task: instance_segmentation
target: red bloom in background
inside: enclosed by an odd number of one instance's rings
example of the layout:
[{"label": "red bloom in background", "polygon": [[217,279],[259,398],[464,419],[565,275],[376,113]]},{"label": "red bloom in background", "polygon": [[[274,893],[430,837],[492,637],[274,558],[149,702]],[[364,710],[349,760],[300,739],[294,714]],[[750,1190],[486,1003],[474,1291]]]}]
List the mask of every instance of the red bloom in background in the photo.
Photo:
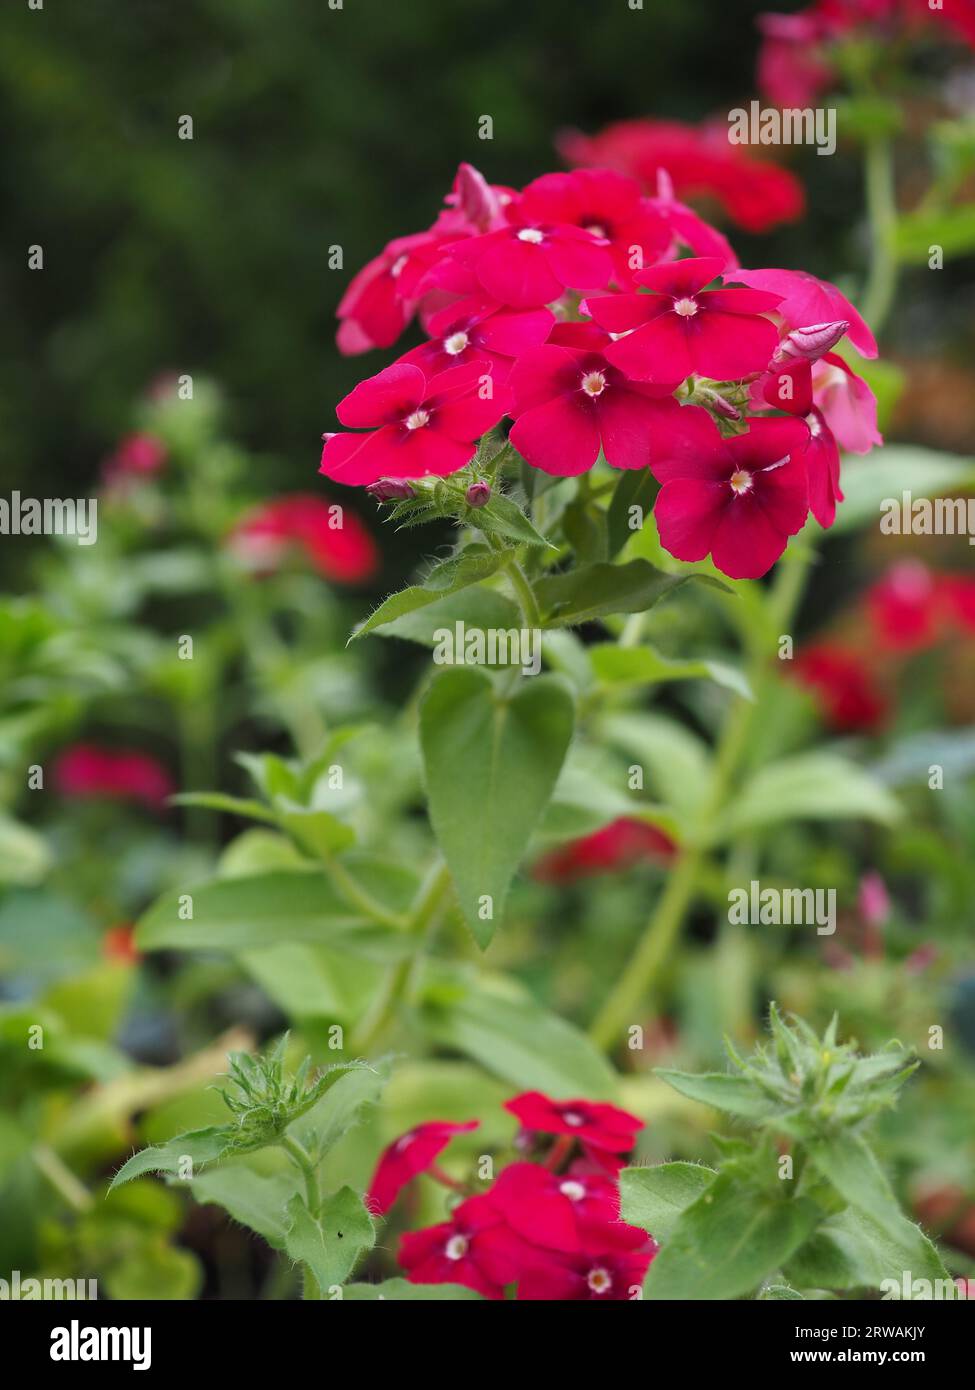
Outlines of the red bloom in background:
[{"label": "red bloom in background", "polygon": [[835,644],[822,642],[803,651],[794,664],[794,677],[814,692],[823,719],[838,732],[873,732],[883,725],[888,713],[888,702],[876,685],[862,657],[857,653]]},{"label": "red bloom in background", "polygon": [[487,361],[491,366],[493,378],[498,385],[505,384],[514,359],[545,342],[556,321],[547,308],[508,312],[483,295],[473,295],[444,306],[431,315],[425,325],[431,340],[407,352],[398,360],[419,366],[428,378],[457,365]]},{"label": "red bloom in background", "polygon": [[601,451],[612,466],[627,469],[646,467],[653,453],[664,454],[672,447],[681,422],[681,408],[670,397],[671,386],[657,387],[631,381],[608,360],[612,340],[593,325],[567,324],[555,328],[549,343],[525,353],[515,364],[509,380],[512,399],[510,411],[515,420],[510,436],[511,443],[530,464],[556,476],[574,476],[593,467]]},{"label": "red bloom in background", "polygon": [[671,244],[672,234],[666,222],[641,195],[640,185],[633,179],[612,169],[583,169],[575,172],[546,174],[529,183],[523,191],[519,206],[520,214],[540,224],[570,224],[608,240],[617,284],[629,284],[633,272],[662,259]]},{"label": "red bloom in background", "polygon": [[591,1172],[556,1174],[539,1164],[522,1162],[511,1164],[502,1171],[491,1190],[491,1199],[510,1227],[529,1244],[563,1252],[576,1253],[589,1249],[597,1252],[603,1247],[605,1225],[619,1222],[619,1194],[616,1182],[602,1173]]},{"label": "red bloom in background", "polygon": [[786,108],[814,106],[818,97],[834,80],[835,70],[825,57],[821,44],[824,35],[821,24],[809,10],[794,15],[768,14],[758,16],[757,23],[763,37],[758,59],[757,78],[759,89],[777,106]]},{"label": "red bloom in background", "polygon": [[847,335],[862,356],[873,359],[878,355],[877,343],[869,327],[851,303],[835,286],[804,271],[770,268],[751,270],[736,270],[734,278],[754,289],[773,293],[781,297],[776,310],[789,330],[846,319],[850,326]]},{"label": "red bloom in background", "polygon": [[129,965],[137,963],[141,958],[134,942],[134,927],[130,922],[107,929],[103,934],[101,944],[102,953],[106,959]]},{"label": "red bloom in background", "polygon": [[719,259],[706,257],[688,259],[654,267],[634,274],[634,282],[653,291],[649,294],[629,293],[587,298],[584,308],[600,326],[615,334],[627,334],[606,349],[607,359],[633,379],[678,383],[694,372],[717,380],[736,379],[766,369],[780,337],[774,323],[760,315],[777,307],[780,297],[774,293],[738,288],[704,289],[724,268]]},{"label": "red bloom in background", "polygon": [[404,1235],[399,1246],[399,1261],[407,1271],[410,1282],[421,1284],[455,1283],[468,1287],[490,1299],[502,1299],[505,1286],[514,1282],[532,1257],[532,1251],[506,1224],[489,1195],[471,1197],[456,1207],[450,1221]]},{"label": "red bloom in background", "polygon": [[633,176],[650,192],[657,192],[659,171],[665,171],[678,197],[713,197],[735,224],[750,232],[764,232],[779,224],[799,219],[805,209],[802,185],[790,171],[754,158],[744,147],[729,144],[727,122],[717,121],[697,127],[673,121],[637,119],[611,124],[594,137],[567,131],[558,140],[560,152],[571,164],[612,168]]},{"label": "red bloom in background", "polygon": [[430,475],[445,476],[462,468],[475,454],[475,441],[505,413],[506,396],[493,380],[490,362],[474,362],[451,368],[429,379],[415,363],[398,362],[356,386],[335,408],[340,422],[353,429],[372,428],[369,434],[333,434],[326,439],[319,472],[346,484],[371,484],[385,477],[414,479]]},{"label": "red bloom in background", "polygon": [[943,635],[944,608],[942,602],[944,591],[937,577],[920,562],[907,561],[896,565],[868,591],[866,598],[867,611],[874,631],[882,647],[902,652],[917,651],[932,645]]},{"label": "red bloom in background", "polygon": [[542,881],[563,883],[598,874],[622,871],[643,860],[670,860],[678,848],[672,839],[656,827],[634,818],[622,817],[590,835],[580,838],[547,853],[535,866],[534,876]]},{"label": "red bloom in background", "polygon": [[321,575],[333,582],[356,584],[368,579],[377,572],[379,561],[378,550],[368,530],[354,513],[314,495],[294,494],[273,500],[254,509],[236,526],[229,539],[232,550],[252,568],[261,573],[274,572],[291,549],[299,548]]},{"label": "red bloom in background", "polygon": [[753,419],[748,432],[724,441],[710,422],[710,438],[701,439],[696,450],[681,457],[651,464],[651,469],[663,485],[653,509],[662,545],[677,559],[697,562],[710,553],[715,566],[732,578],[758,578],[769,570],[785,549],[789,537],[803,528],[808,511],[808,485],[802,456],[809,438],[808,427],[797,419]]},{"label": "red bloom in background", "polygon": [[616,1222],[602,1227],[602,1250],[576,1254],[553,1255],[545,1261],[537,1261],[525,1269],[518,1283],[518,1299],[532,1301],[624,1301],[639,1298],[647,1269],[658,1250],[656,1243],[642,1229]]},{"label": "red bloom in background", "polygon": [[975,578],[967,576],[945,576],[942,582],[942,587],[949,619],[959,626],[966,633],[975,633]]},{"label": "red bloom in background", "polygon": [[166,769],[151,756],[135,751],[106,749],[91,743],[79,743],[63,751],[55,764],[55,783],[60,794],[73,799],[103,798],[138,802],[153,809],[159,808],[176,790],[175,783]]},{"label": "red bloom in background", "polygon": [[587,1150],[617,1155],[630,1152],[634,1147],[636,1135],[644,1126],[638,1118],[610,1104],[582,1100],[556,1101],[537,1091],[531,1091],[505,1102],[504,1108],[516,1116],[525,1130],[571,1137],[580,1141]]},{"label": "red bloom in background", "polygon": [[142,433],[136,433],[124,437],[103,465],[103,478],[108,484],[118,483],[132,478],[153,476],[161,471],[167,457],[166,445],[154,436]]},{"label": "red bloom in background", "polygon": [[456,1134],[471,1131],[479,1127],[479,1120],[464,1123],[430,1122],[418,1125],[390,1144],[380,1156],[367,1193],[367,1205],[374,1214],[383,1215],[391,1208],[400,1192],[413,1178],[430,1168],[438,1156]]}]

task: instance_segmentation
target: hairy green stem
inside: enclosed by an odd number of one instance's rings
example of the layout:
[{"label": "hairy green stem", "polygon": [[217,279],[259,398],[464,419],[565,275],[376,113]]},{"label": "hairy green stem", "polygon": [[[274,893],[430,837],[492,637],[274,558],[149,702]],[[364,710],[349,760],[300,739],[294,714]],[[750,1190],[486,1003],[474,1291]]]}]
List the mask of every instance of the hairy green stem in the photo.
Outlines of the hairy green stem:
[{"label": "hairy green stem", "polygon": [[[321,1198],[316,1164],[304,1146],[294,1137],[285,1133],[278,1141],[280,1145],[289,1155],[304,1177],[306,1188],[306,1204],[313,1219],[318,1217],[321,1204]],[[312,1271],[307,1265],[303,1264],[303,1299],[308,1300],[319,1300],[323,1297],[320,1287]]]},{"label": "hairy green stem", "polygon": [[[753,651],[749,665],[750,681],[757,695],[753,701],[738,699],[729,712],[716,748],[710,796],[700,821],[696,843],[682,851],[631,958],[589,1029],[590,1038],[604,1050],[613,1047],[626,1028],[636,1022],[634,1015],[644,1007],[670,955],[697,890],[709,836],[726,805],[728,794],[747,748],[748,739],[759,702],[757,692],[766,682],[767,650]],[[781,565],[768,600],[769,632],[779,634],[792,621],[801,599],[808,570],[805,560],[794,556]]]},{"label": "hairy green stem", "polygon": [[885,135],[877,135],[868,140],[865,152],[865,188],[871,240],[871,258],[867,282],[863,295],[862,312],[874,333],[879,333],[891,307],[896,287],[899,267],[895,241],[897,218],[892,141]]}]

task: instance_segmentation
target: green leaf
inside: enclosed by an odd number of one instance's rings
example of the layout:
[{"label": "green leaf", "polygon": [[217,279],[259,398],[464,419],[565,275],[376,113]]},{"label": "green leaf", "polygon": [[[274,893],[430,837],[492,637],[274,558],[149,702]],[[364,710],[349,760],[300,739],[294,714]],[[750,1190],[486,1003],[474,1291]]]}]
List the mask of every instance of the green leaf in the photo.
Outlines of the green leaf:
[{"label": "green leaf", "polygon": [[170,1246],[162,1236],[142,1236],[124,1252],[120,1258],[100,1274],[100,1280],[112,1300],[187,1301],[195,1298],[203,1284],[203,1270],[199,1260],[192,1252]]},{"label": "green leaf", "polygon": [[891,1215],[899,1216],[900,1212],[889,1184],[870,1148],[861,1137],[848,1134],[839,1134],[834,1137],[811,1142],[809,1146],[810,1155],[819,1171],[848,1203],[868,1214],[883,1225]]},{"label": "green leaf", "polygon": [[244,1159],[228,1162],[195,1178],[191,1184],[194,1197],[202,1204],[217,1204],[228,1212],[232,1218],[256,1232],[274,1248],[284,1251],[288,1226],[286,1212],[289,1203],[298,1192],[299,1176],[290,1167],[278,1173],[259,1173]]},{"label": "green leaf", "polygon": [[645,1167],[626,1167],[620,1174],[619,1183],[622,1220],[649,1232],[659,1244],[667,1242],[682,1212],[699,1198],[715,1179],[716,1171],[703,1165],[685,1162],[674,1162]]},{"label": "green leaf", "polygon": [[495,491],[486,505],[478,510],[472,520],[480,530],[515,542],[551,548],[551,544],[534,526],[530,519],[510,497]]},{"label": "green leaf", "polygon": [[712,1185],[680,1215],[665,1244],[650,1266],[644,1286],[644,1297],[654,1300],[729,1300],[751,1293],[780,1268],[805,1241],[822,1214],[816,1204],[804,1198],[777,1199],[719,1176]]},{"label": "green leaf", "polygon": [[308,1149],[315,1155],[322,1156],[359,1121],[365,1108],[378,1101],[388,1078],[389,1067],[387,1061],[371,1066],[359,1066],[340,1077],[310,1111],[289,1126],[289,1130]]},{"label": "green leaf", "polygon": [[[404,957],[414,948],[402,933],[372,921],[361,909],[350,907],[325,874],[310,870],[306,872],[281,871],[212,881],[189,890],[188,894],[166,893],[139,919],[136,940],[141,949],[219,950],[229,952],[299,942],[328,944],[372,958],[387,960]],[[192,899],[192,919],[184,920],[185,898]]]},{"label": "green leaf", "polygon": [[758,1296],[758,1301],[805,1301],[801,1293],[787,1285],[781,1284],[773,1284],[765,1286]]},{"label": "green leaf", "polygon": [[0,883],[27,886],[36,884],[44,878],[50,865],[50,855],[45,841],[35,831],[8,816],[0,814]]},{"label": "green leaf", "polygon": [[701,738],[674,719],[658,715],[640,713],[606,716],[600,723],[600,731],[610,744],[621,749],[637,765],[646,769],[650,788],[665,806],[672,806],[684,823],[682,839],[694,836],[711,787],[711,761],[708,747]]},{"label": "green leaf", "polygon": [[307,853],[324,858],[351,847],[355,841],[355,831],[327,810],[312,810],[296,807],[292,809],[276,809],[276,820]]},{"label": "green leaf", "polygon": [[839,507],[831,534],[869,524],[879,528],[883,500],[890,498],[901,499],[903,491],[910,492],[914,498],[934,497],[975,485],[975,460],[914,446],[887,445],[862,458],[844,458],[842,484],[846,500]]},{"label": "green leaf", "polygon": [[728,587],[707,576],[692,574],[670,575],[658,570],[644,559],[636,559],[621,565],[602,563],[584,566],[560,574],[543,577],[535,585],[537,599],[549,622],[558,625],[580,624],[613,614],[644,612],[676,589],[693,580],[724,589]]},{"label": "green leaf", "polygon": [[579,1029],[538,1005],[530,996],[490,989],[482,981],[468,989],[457,986],[427,989],[421,1018],[431,1038],[475,1059],[488,1070],[524,1090],[537,1089],[559,1098],[613,1098],[617,1088],[616,1076],[603,1056]]},{"label": "green leaf", "polygon": [[318,1213],[310,1213],[301,1196],[296,1194],[287,1205],[289,1224],[285,1239],[285,1250],[292,1259],[310,1268],[323,1294],[345,1282],[363,1252],[373,1248],[375,1241],[375,1228],[360,1196],[349,1187],[343,1187],[337,1192],[325,1198]]},{"label": "green leaf", "polygon": [[808,753],[777,762],[758,771],[744,787],[716,830],[713,842],[719,843],[739,834],[784,821],[806,819],[866,819],[890,825],[901,816],[901,808],[890,792],[866,771],[845,758],[825,753]]},{"label": "green leaf", "polygon": [[363,622],[354,629],[350,641],[356,640],[378,629],[488,578],[497,572],[504,560],[504,554],[479,546],[470,548],[438,565],[420,585],[411,586],[390,596]]},{"label": "green leaf", "polygon": [[967,255],[975,251],[975,204],[968,202],[953,207],[941,208],[931,212],[921,211],[904,213],[898,216],[895,231],[895,247],[899,260],[912,264],[929,265],[932,246],[941,246],[945,260]]},{"label": "green leaf", "polygon": [[654,1073],[683,1095],[719,1110],[747,1118],[763,1119],[774,1111],[774,1103],[748,1077],[723,1073],[708,1073],[694,1074],[673,1070],[657,1068]]},{"label": "green leaf", "polygon": [[934,1246],[918,1227],[904,1218],[890,1231],[863,1212],[851,1206],[825,1220],[791,1259],[783,1272],[789,1280],[803,1287],[842,1290],[861,1288],[879,1291],[884,1279],[895,1279],[900,1287],[904,1271],[909,1271],[913,1277],[935,1281],[948,1277]]},{"label": "green leaf", "polygon": [[754,698],[746,677],[740,669],[722,661],[698,658],[680,661],[670,660],[648,646],[622,647],[614,643],[604,643],[589,648],[589,655],[596,674],[605,683],[614,685],[649,684],[668,681],[701,678],[710,680],[748,699]]},{"label": "green leaf", "polygon": [[523,620],[518,606],[504,594],[483,586],[475,585],[461,593],[436,597],[434,601],[385,623],[376,630],[380,636],[410,640],[433,648],[439,639],[436,634],[445,630],[453,631],[457,622],[462,621],[468,629],[521,630]]},{"label": "green leaf", "polygon": [[521,681],[512,696],[500,696],[486,672],[460,667],[441,671],[431,683],[420,708],[420,732],[432,825],[457,889],[461,910],[479,944],[486,947],[502,914],[512,878],[550,798],[572,736],[575,706],[569,685],[559,676],[543,676]]},{"label": "green leaf", "polygon": [[[648,468],[623,471],[615,488],[607,513],[609,559],[613,558],[633,535],[640,530],[652,511],[660,485]],[[633,527],[631,523],[632,507],[639,507],[642,519],[640,527]]]},{"label": "green leaf", "polygon": [[402,1278],[393,1278],[376,1284],[356,1283],[346,1285],[342,1288],[339,1301],[482,1301],[482,1296],[466,1286],[450,1284],[414,1284]]},{"label": "green leaf", "polygon": [[217,1161],[231,1150],[233,1142],[233,1129],[229,1125],[191,1131],[177,1136],[160,1146],[151,1146],[132,1155],[115,1174],[109,1191],[147,1172],[164,1173],[179,1176],[188,1158],[194,1174],[196,1169]]},{"label": "green leaf", "polygon": [[169,798],[171,804],[206,808],[223,812],[245,818],[273,824],[276,818],[270,808],[262,803],[252,799],[240,798],[213,791],[197,791],[177,794]]}]

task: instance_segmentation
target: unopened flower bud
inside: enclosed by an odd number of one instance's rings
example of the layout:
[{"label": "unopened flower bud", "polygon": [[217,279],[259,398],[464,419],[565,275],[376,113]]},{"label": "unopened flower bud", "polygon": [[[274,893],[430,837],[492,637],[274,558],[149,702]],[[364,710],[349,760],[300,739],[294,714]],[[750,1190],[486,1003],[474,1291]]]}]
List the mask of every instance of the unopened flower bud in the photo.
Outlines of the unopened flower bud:
[{"label": "unopened flower bud", "polygon": [[849,329],[849,322],[844,320],[816,324],[793,329],[780,342],[769,364],[773,368],[792,364],[802,360],[814,362],[830,351]]},{"label": "unopened flower bud", "polygon": [[407,500],[415,496],[415,490],[409,481],[397,479],[382,479],[366,487],[366,492],[380,502]]},{"label": "unopened flower bud", "polygon": [[737,421],[742,419],[741,412],[729,401],[716,391],[708,391],[708,404],[714,413],[730,420]]},{"label": "unopened flower bud", "polygon": [[479,508],[485,506],[491,497],[491,487],[486,481],[476,481],[469,486],[466,492],[466,500],[468,505],[473,508]]}]

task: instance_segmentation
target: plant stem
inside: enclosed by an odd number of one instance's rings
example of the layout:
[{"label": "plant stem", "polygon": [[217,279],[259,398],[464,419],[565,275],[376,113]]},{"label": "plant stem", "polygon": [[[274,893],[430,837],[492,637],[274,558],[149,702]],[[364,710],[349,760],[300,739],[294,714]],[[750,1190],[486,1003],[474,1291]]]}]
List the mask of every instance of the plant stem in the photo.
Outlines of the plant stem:
[{"label": "plant stem", "polygon": [[89,1191],[67,1166],[55,1151],[45,1144],[39,1143],[32,1149],[32,1157],[37,1167],[72,1209],[78,1212],[88,1211],[93,1206],[93,1199]]},{"label": "plant stem", "polygon": [[[372,1005],[353,1034],[349,1048],[353,1055],[364,1054],[372,1048],[390,1023],[411,978],[415,960],[412,955],[393,965]],[[430,872],[418,893],[410,912],[405,930],[410,936],[421,937],[435,919],[451,886],[449,871],[444,863],[438,862]]]},{"label": "plant stem", "polygon": [[[748,738],[759,702],[757,691],[766,681],[767,651],[760,646],[751,656],[748,673],[757,697],[752,701],[739,698],[729,712],[716,748],[710,796],[700,818],[696,841],[682,852],[632,957],[589,1029],[590,1038],[604,1050],[610,1049],[625,1029],[631,1025],[643,998],[653,989],[672,949],[695,893],[709,838],[725,806],[729,790],[747,748]],[[791,622],[800,603],[809,567],[805,557],[793,556],[780,566],[768,600],[769,631],[777,635]]]},{"label": "plant stem", "polygon": [[504,564],[518,598],[527,628],[537,629],[542,627],[541,615],[533,589],[512,551],[511,558]]},{"label": "plant stem", "polygon": [[898,261],[895,244],[897,218],[892,141],[885,135],[876,135],[867,142],[865,153],[865,188],[871,240],[871,259],[862,308],[864,317],[874,333],[879,333],[892,304],[898,276]]},{"label": "plant stem", "polygon": [[343,897],[353,906],[358,908],[365,914],[386,925],[400,929],[406,925],[406,919],[388,909],[359,884],[340,861],[333,856],[322,854],[322,861],[329,875],[335,883]]},{"label": "plant stem", "polygon": [[[304,1176],[306,1188],[306,1204],[313,1219],[317,1219],[321,1204],[321,1199],[316,1164],[304,1146],[295,1138],[285,1133],[278,1142],[289,1155]],[[303,1277],[303,1299],[308,1300],[320,1300],[322,1296],[321,1290],[315,1277],[308,1265],[302,1263]]]}]

